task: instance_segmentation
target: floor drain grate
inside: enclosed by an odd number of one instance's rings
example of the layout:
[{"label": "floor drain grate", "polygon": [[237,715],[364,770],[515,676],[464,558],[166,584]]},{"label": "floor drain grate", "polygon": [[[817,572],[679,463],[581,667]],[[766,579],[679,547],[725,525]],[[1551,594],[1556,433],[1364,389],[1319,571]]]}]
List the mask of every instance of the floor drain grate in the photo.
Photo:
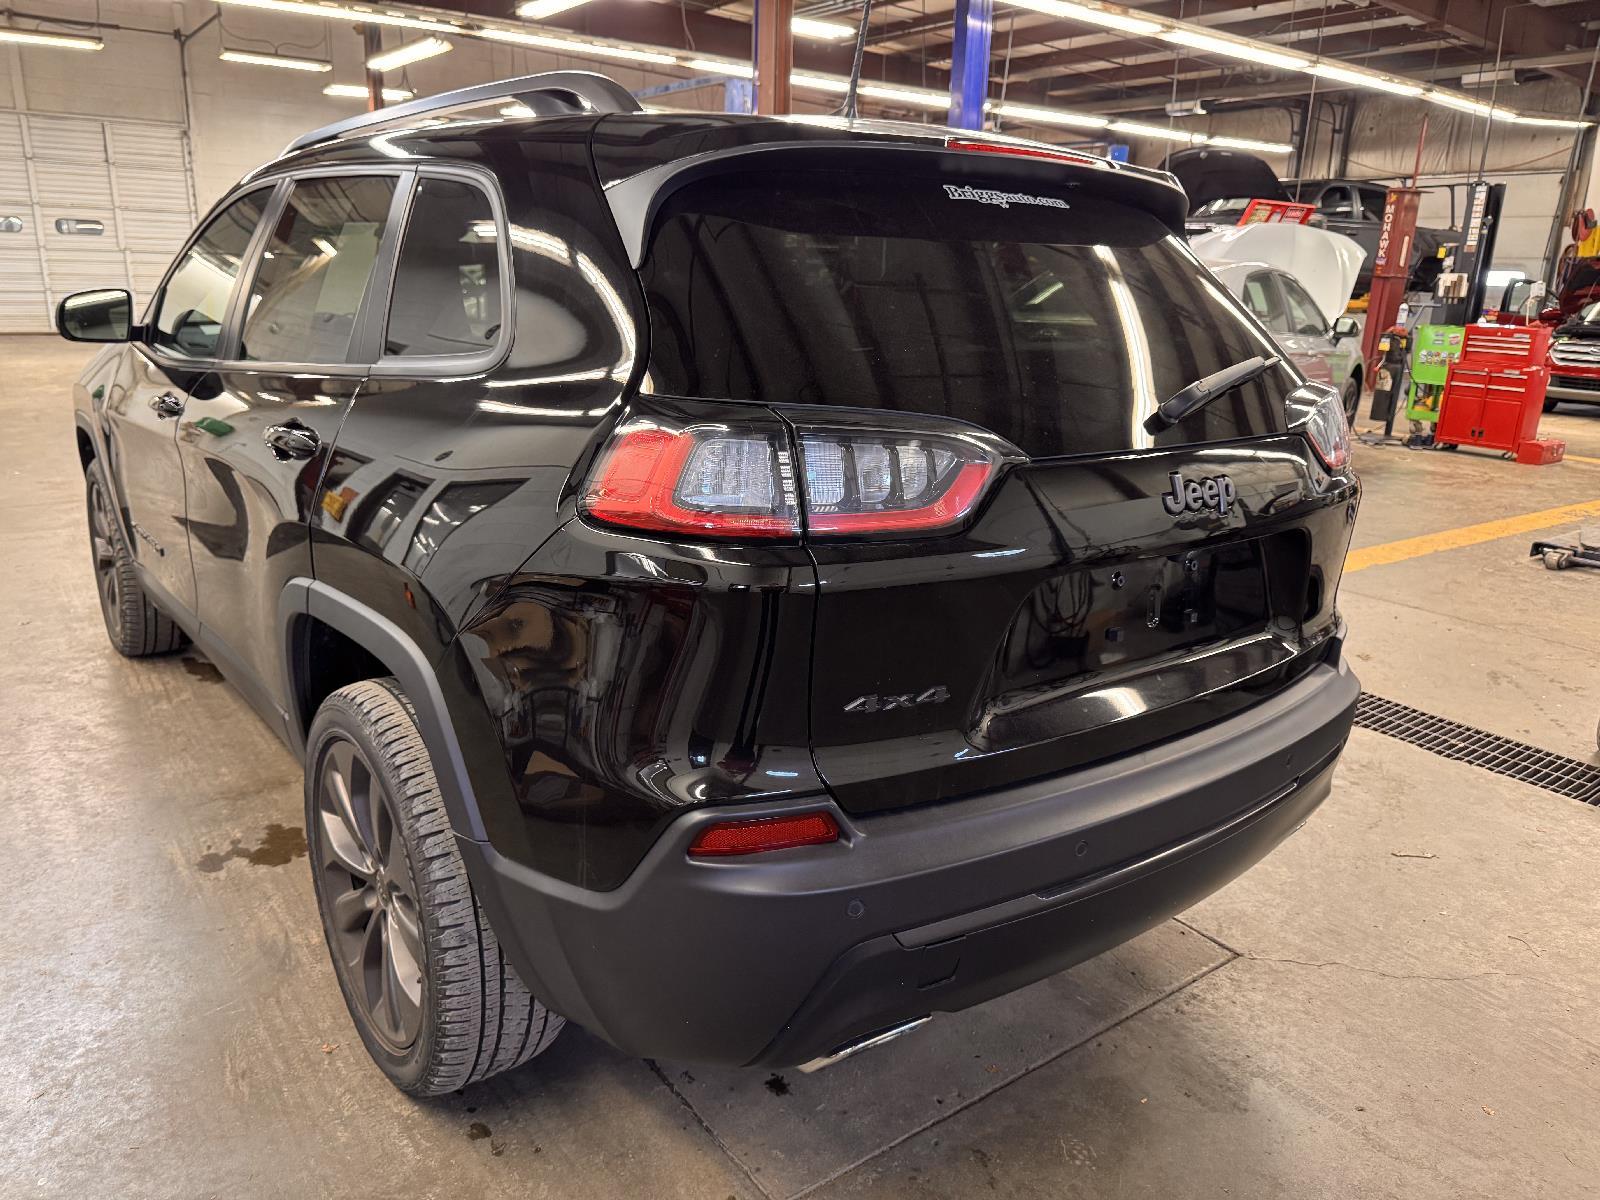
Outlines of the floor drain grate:
[{"label": "floor drain grate", "polygon": [[1494,734],[1364,692],[1357,706],[1356,725],[1418,746],[1444,758],[1464,762],[1590,804],[1600,805],[1600,767]]}]

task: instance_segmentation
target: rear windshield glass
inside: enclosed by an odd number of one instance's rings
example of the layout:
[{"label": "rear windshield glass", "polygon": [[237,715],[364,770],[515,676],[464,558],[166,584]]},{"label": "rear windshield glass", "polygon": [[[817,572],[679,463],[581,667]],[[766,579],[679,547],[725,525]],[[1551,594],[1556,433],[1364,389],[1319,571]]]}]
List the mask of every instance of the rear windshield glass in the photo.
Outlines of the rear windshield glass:
[{"label": "rear windshield glass", "polygon": [[1158,403],[1197,379],[1254,355],[1276,353],[1270,339],[1155,217],[1064,186],[962,183],[930,178],[811,171],[724,176],[689,184],[671,196],[659,217],[643,272],[652,332],[650,387],[661,395],[876,408],[953,417],[985,427],[1036,456],[1106,452],[1262,435],[1284,429],[1284,396],[1300,382],[1287,365],[1270,372],[1153,439],[1141,425]]}]

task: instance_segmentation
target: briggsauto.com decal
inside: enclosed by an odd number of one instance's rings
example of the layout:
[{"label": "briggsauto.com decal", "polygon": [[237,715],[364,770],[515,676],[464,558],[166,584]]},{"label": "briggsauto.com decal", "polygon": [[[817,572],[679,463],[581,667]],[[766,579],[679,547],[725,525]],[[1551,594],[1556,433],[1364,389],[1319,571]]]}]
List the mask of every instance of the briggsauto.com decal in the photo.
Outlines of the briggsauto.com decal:
[{"label": "briggsauto.com decal", "polygon": [[1006,207],[1012,204],[1043,206],[1065,209],[1070,206],[1065,201],[1053,198],[1037,196],[1024,193],[1007,192],[961,185],[944,184],[944,189],[950,199],[974,201]]}]

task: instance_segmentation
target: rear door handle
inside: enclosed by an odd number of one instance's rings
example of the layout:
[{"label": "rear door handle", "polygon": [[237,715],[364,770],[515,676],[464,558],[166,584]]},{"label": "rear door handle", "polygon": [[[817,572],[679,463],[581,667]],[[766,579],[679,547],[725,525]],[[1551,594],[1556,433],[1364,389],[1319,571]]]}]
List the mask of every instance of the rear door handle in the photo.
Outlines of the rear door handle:
[{"label": "rear door handle", "polygon": [[149,402],[149,407],[154,411],[158,418],[166,419],[180,417],[184,410],[184,400],[171,392],[164,392],[152,398]]},{"label": "rear door handle", "polygon": [[315,431],[296,421],[270,426],[264,432],[264,440],[280,461],[311,458],[321,446],[319,437]]}]

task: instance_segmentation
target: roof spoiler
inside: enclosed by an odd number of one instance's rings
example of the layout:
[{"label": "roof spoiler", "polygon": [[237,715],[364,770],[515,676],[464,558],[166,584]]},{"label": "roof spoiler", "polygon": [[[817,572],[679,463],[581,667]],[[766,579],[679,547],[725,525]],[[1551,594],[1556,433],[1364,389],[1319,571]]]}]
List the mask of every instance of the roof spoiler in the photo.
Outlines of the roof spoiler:
[{"label": "roof spoiler", "polygon": [[285,154],[366,130],[378,128],[454,108],[500,100],[517,100],[540,116],[574,115],[588,113],[632,113],[643,111],[639,103],[625,87],[599,73],[555,70],[453,90],[365,113],[333,123],[299,136],[286,147]]}]

